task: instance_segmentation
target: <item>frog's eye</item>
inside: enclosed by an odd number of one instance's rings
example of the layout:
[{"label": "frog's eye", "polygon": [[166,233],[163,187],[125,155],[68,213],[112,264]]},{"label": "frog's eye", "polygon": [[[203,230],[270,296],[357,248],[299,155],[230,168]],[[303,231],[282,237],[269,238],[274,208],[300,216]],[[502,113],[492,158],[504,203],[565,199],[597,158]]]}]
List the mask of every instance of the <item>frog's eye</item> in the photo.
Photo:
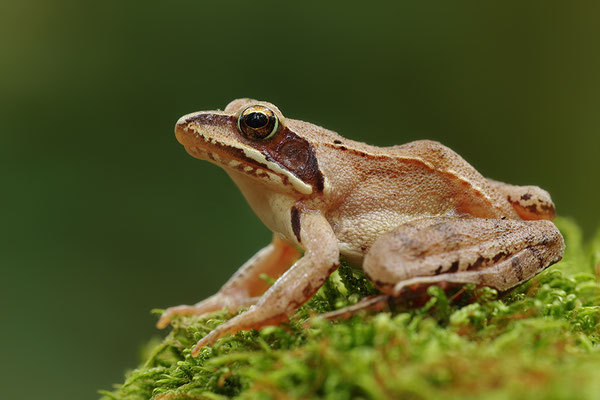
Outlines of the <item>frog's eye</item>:
[{"label": "frog's eye", "polygon": [[251,140],[262,140],[270,138],[278,131],[279,127],[278,119],[274,112],[268,108],[260,105],[255,105],[247,108],[241,113],[238,119],[238,128],[242,135]]}]

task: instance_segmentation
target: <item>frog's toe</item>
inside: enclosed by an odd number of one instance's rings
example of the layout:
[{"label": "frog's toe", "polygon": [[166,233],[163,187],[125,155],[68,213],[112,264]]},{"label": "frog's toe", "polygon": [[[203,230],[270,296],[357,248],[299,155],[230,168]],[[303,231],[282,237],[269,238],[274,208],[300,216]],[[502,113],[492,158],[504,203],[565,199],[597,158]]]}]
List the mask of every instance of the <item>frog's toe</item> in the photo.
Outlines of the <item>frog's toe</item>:
[{"label": "frog's toe", "polygon": [[252,308],[251,309],[233,318],[214,329],[204,337],[198,341],[192,352],[192,356],[197,356],[202,347],[212,345],[220,338],[228,334],[234,334],[243,330],[258,329],[267,326],[276,325],[288,319],[287,315],[283,314],[279,314],[275,316],[270,316],[260,311],[260,309]]},{"label": "frog's toe", "polygon": [[198,312],[197,306],[183,305],[178,306],[170,307],[164,311],[156,324],[157,328],[162,329],[168,326],[174,317],[178,315],[192,315]]},{"label": "frog's toe", "polygon": [[240,321],[241,317],[247,313],[244,313],[226,322],[214,329],[198,341],[196,345],[192,351],[192,356],[196,357],[199,353],[202,347],[207,346],[213,345],[218,339],[228,334],[232,334],[236,333],[241,330],[246,329],[251,329],[253,325],[248,326],[248,324],[241,324]]},{"label": "frog's toe", "polygon": [[209,346],[214,344],[218,339],[227,333],[222,333],[217,329],[215,329],[198,341],[191,353],[193,357],[196,357],[204,346]]},{"label": "frog's toe", "polygon": [[241,308],[248,307],[256,303],[261,297],[251,297],[249,298],[241,296],[217,294],[209,298],[194,305],[182,305],[168,308],[161,316],[156,326],[160,329],[164,328],[169,325],[174,316],[195,315],[199,316],[224,309],[226,309],[233,314]]}]

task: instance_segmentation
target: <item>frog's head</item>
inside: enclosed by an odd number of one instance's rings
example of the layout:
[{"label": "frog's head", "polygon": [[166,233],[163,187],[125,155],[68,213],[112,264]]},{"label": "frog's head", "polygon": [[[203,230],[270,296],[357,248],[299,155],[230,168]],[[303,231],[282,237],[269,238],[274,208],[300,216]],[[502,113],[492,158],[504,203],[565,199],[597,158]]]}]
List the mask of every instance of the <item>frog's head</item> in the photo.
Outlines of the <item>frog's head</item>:
[{"label": "frog's head", "polygon": [[[325,179],[319,167],[313,143],[307,137],[292,130],[297,123],[308,124],[300,121],[286,120],[277,107],[269,103],[250,99],[237,99],[228,104],[224,111],[208,111],[192,113],[181,117],[174,128],[177,139],[185,148],[189,154],[197,158],[207,160],[222,167],[227,170],[244,174],[250,179],[258,180],[285,191],[293,190],[304,196],[324,191]],[[314,126],[316,132],[325,129]],[[302,125],[299,130],[306,131],[306,127]]]}]

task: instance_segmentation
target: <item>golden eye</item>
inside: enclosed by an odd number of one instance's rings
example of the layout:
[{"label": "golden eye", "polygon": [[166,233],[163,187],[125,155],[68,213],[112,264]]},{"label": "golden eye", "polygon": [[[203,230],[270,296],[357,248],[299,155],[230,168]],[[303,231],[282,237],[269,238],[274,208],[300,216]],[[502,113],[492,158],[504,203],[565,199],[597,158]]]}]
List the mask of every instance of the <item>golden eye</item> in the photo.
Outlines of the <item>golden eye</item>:
[{"label": "golden eye", "polygon": [[279,127],[278,119],[274,112],[268,108],[260,105],[255,105],[247,108],[241,113],[238,119],[238,128],[242,135],[251,140],[264,140],[270,138],[278,131]]}]

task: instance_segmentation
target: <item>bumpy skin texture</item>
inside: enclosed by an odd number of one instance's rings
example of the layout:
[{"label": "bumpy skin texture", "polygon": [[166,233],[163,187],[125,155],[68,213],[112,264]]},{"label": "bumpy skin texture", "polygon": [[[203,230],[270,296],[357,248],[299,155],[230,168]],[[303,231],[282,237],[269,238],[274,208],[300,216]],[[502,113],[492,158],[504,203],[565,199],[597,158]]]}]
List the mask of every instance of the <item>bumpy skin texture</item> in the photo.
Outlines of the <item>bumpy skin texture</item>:
[{"label": "bumpy skin texture", "polygon": [[[561,258],[565,246],[560,233],[550,221],[554,216],[554,206],[547,192],[535,186],[513,186],[485,178],[455,152],[439,143],[427,140],[382,148],[346,139],[333,132],[306,122],[288,119],[272,104],[249,99],[239,99],[230,103],[225,110],[194,113],[180,118],[175,129],[178,140],[192,156],[210,161],[224,168],[240,189],[255,213],[275,233],[273,242],[248,261],[217,294],[193,306],[172,307],[163,314],[157,326],[165,327],[175,314],[202,314],[224,307],[234,310],[254,303],[250,309],[218,327],[198,343],[194,353],[228,333],[280,323],[313,295],[337,266],[340,254],[364,271],[387,296],[400,296],[410,288],[444,282],[479,284],[505,290],[526,280]],[[237,119],[246,117],[250,106],[276,116],[279,128],[263,140],[264,129],[245,133],[258,117],[241,127]],[[279,278],[269,290],[258,277],[263,272]],[[304,256],[294,262],[299,255],[297,248],[304,250]]]}]

